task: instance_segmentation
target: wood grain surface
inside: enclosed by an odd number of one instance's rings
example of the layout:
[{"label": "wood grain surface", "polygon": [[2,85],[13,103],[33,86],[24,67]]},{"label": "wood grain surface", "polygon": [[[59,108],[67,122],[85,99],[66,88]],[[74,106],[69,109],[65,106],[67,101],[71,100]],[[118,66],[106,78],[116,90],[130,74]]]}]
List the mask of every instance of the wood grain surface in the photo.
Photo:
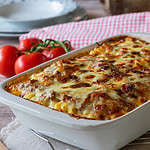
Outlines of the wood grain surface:
[{"label": "wood grain surface", "polygon": [[0,141],[0,150],[8,150],[6,146]]},{"label": "wood grain surface", "polygon": [[[108,16],[109,14],[102,6],[99,1],[100,0],[75,0],[78,2],[86,9],[88,14],[89,18],[95,18],[104,16]],[[7,125],[7,124],[13,120],[14,120],[15,116],[14,115],[8,106],[5,105],[0,103],[0,129]],[[74,150],[79,150],[79,148],[76,148],[53,139],[50,139],[50,140],[55,148],[57,150],[67,150],[65,149]],[[150,150],[150,144],[148,144],[144,145],[128,146],[127,146],[121,149],[122,150]],[[6,38],[0,37],[0,46],[8,44],[12,44],[14,45],[19,42],[17,38],[14,39],[10,38]],[[2,150],[1,146],[0,145],[0,150]],[[148,141],[149,143],[150,141],[150,140]],[[147,136],[146,134],[145,136]],[[94,150],[94,148],[92,149]]]}]

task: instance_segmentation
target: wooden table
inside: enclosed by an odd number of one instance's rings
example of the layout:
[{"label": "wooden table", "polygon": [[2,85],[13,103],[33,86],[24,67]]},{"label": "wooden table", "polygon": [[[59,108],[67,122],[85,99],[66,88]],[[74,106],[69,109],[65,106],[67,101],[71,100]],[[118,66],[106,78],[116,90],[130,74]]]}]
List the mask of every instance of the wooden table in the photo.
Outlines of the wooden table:
[{"label": "wooden table", "polygon": [[[99,0],[75,0],[78,2],[86,9],[88,14],[89,18],[95,18],[109,15],[109,13],[105,10],[104,10],[102,6],[99,2]],[[15,118],[14,114],[12,112],[9,107],[5,105],[0,103],[0,129],[5,126]],[[67,148],[71,150],[80,150],[77,148],[75,148],[66,144],[63,143],[52,139],[51,141],[54,146],[56,150],[66,150]],[[146,145],[130,146],[127,146],[121,150],[149,150],[150,148],[150,144]],[[0,37],[0,46],[7,44],[13,44],[15,45],[18,41],[17,37],[16,39],[4,38]],[[94,150],[94,148],[92,149]]]}]

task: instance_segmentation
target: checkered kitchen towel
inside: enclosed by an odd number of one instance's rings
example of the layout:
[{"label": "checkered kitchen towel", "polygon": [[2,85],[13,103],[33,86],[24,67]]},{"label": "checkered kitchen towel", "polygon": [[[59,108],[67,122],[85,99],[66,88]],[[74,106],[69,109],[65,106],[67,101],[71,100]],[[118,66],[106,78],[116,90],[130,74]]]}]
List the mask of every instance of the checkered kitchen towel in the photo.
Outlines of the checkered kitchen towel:
[{"label": "checkered kitchen towel", "polygon": [[74,22],[63,24],[52,26],[47,27],[40,29],[32,30],[30,33],[22,35],[19,40],[24,39],[30,37],[34,37],[42,39],[46,39],[49,38],[59,40],[70,40],[74,48],[80,48],[93,43],[100,40],[113,35],[122,33],[133,32],[141,32],[150,33],[150,12],[144,12],[140,13],[135,13],[122,15],[105,17],[84,21],[78,22]]}]

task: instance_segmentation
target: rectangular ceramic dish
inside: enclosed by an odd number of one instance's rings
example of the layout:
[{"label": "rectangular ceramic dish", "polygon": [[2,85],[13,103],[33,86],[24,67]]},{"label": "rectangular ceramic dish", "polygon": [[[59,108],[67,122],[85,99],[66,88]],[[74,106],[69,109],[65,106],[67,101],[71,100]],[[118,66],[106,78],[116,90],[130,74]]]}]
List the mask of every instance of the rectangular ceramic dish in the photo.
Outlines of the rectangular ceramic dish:
[{"label": "rectangular ceramic dish", "polygon": [[[148,101],[139,107],[128,113],[122,116],[115,119],[102,121],[96,120],[91,120],[79,119],[73,118],[66,114],[61,112],[55,111],[40,105],[8,93],[4,88],[7,83],[25,74],[28,74],[36,70],[49,65],[49,64],[58,60],[76,55],[84,51],[88,51],[93,49],[97,45],[95,44],[83,48],[72,52],[69,55],[67,54],[53,60],[40,65],[21,74],[15,76],[5,81],[0,84],[0,102],[4,103],[10,106],[12,110],[16,116],[21,122],[23,124],[32,129],[37,130],[51,137],[72,145],[85,149],[92,150],[115,150],[120,148],[124,146],[128,143],[135,139],[149,130],[150,126],[149,113],[150,115],[150,104]],[[131,33],[127,35],[138,37],[149,42],[150,42],[150,34],[136,33]]]}]

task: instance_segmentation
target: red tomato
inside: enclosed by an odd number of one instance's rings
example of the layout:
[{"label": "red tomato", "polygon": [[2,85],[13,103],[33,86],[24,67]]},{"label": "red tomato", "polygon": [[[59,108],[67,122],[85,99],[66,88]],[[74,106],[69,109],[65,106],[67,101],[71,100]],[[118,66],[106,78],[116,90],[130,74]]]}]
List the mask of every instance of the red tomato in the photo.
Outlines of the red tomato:
[{"label": "red tomato", "polygon": [[42,53],[36,52],[34,53],[32,53],[28,55],[23,55],[19,57],[18,58],[15,63],[15,73],[18,74],[29,69],[38,65],[46,61],[47,61],[46,55],[45,57]]},{"label": "red tomato", "polygon": [[50,60],[57,57],[66,53],[64,49],[61,47],[57,47],[52,49],[45,48],[47,49],[44,49],[42,53],[49,59],[47,60]]},{"label": "red tomato", "polygon": [[19,55],[19,52],[16,47],[8,45],[6,45],[0,48],[0,74],[5,75],[3,76],[9,77],[15,75],[14,66],[16,60]]},{"label": "red tomato", "polygon": [[41,43],[42,41],[36,38],[30,38],[23,40],[19,42],[18,49],[20,51],[25,51],[30,49],[34,46],[37,46],[39,44],[39,40]]}]

